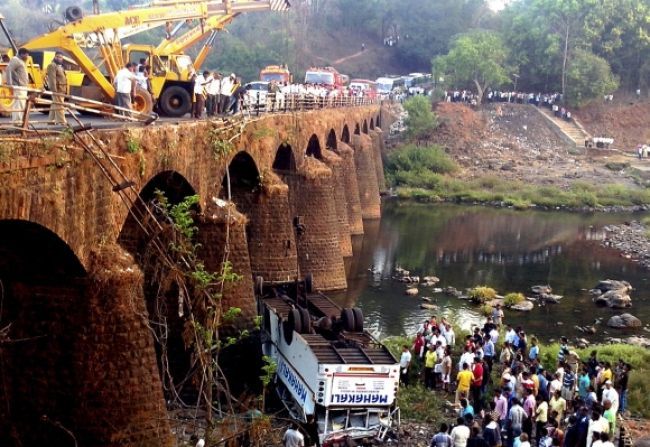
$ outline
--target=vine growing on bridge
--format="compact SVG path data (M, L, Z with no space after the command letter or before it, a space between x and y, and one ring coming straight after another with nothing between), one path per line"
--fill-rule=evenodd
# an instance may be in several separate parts
M199 398L196 405L196 415L202 407L207 422L213 422L215 410L221 418L229 415L236 422L233 398L227 379L219 363L219 354L224 348L236 343L249 335L245 329L225 338L221 333L223 326L234 327L241 318L242 310L236 307L223 308L222 298L226 285L241 280L241 276L234 272L232 264L228 257L229 249L224 250L226 254L218 272L207 269L199 254L202 245L196 242L199 230L195 220L200 200L197 195L189 196L176 204L171 204L162 191L156 191L154 200L151 205L165 229L158 237L164 247L168 247L165 263L157 258L157 250L149 260L149 267L154 270L150 283L157 284L156 306L151 315L151 328L159 344L162 358L161 363L166 389L174 395L174 399L180 406L187 406L176 387L188 383L196 387ZM176 314L183 322L183 342L192 355L191 366L186 377L179 380L173 376L169 359L170 313L168 298L169 290L178 290ZM242 423L235 422L235 432L242 431Z

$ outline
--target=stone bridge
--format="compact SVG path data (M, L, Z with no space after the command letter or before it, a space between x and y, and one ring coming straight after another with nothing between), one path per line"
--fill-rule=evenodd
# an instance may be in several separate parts
M71 432L80 446L161 446L173 444L160 371L159 348L149 327L152 297L163 287L147 264L152 258L149 239L133 216L138 206L123 201L100 167L110 161L96 153L100 163L67 137L34 141L0 140L0 445L73 445ZM382 125L389 125L393 115L387 107L367 106L354 108L266 116L246 124L231 144L223 142L239 128L222 134L213 122L201 121L94 132L120 170L136 184L130 189L148 204L160 189L173 204L194 193L200 197L198 223L201 255L207 269L217 271L226 255L243 279L226 287L223 305L242 308L242 325L248 325L255 313L253 278L257 275L274 282L312 273L315 287L322 290L344 289L346 281L343 258L352 255L351 235L364 233L363 220L380 218L380 190L385 189L381 153L383 145ZM169 299L169 350L183 357L182 320L177 311L178 291L164 290Z

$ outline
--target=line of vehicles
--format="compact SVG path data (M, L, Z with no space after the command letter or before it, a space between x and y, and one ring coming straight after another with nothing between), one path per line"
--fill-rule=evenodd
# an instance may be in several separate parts
M353 79L346 75L339 73L335 67L311 67L306 71L303 85L320 87L323 93L349 93L370 99L385 98L394 93L410 91L415 94L424 92L422 85L430 81L431 75L422 73L412 73L406 76L393 76L381 77L374 80L357 78ZM272 84L276 83L280 87L293 84L294 78L286 65L271 65L263 68L260 72L259 80L248 83L245 87L248 91L246 98L246 102L252 105L266 103Z

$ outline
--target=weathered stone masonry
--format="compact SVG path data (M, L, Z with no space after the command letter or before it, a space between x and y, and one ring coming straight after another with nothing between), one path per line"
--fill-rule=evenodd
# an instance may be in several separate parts
M0 143L0 271L5 311L0 317L0 329L12 322L10 337L28 340L8 347L0 342L1 372L9 386L0 387L0 445L13 445L18 436L29 444L68 445L69 439L57 424L71 430L83 446L163 446L172 444L153 338L148 328L147 295L150 289L141 259L148 242L128 215L128 211L91 158L69 142ZM343 257L351 254L350 234L363 233L362 218L379 218L380 160L379 116L389 116L372 107L267 116L248 124L236 147L222 154L213 143L215 136L211 122L194 122L95 132L122 171L137 184L134 189L146 195L159 188L175 202L192 193L200 196L199 236L203 245L201 253L209 269L217 269L223 259L227 210L216 199L227 199L226 169L230 167L232 208L230 216L229 257L243 280L225 290L224 305L241 307L245 322L254 316L253 275L259 275L274 282L313 272L316 286L323 290L346 288ZM285 169L273 168L281 147L289 148L290 159ZM322 152L307 154L308 144L316 137ZM360 129L360 135L345 136L345 129ZM127 141L137 146L136 154L127 152Z

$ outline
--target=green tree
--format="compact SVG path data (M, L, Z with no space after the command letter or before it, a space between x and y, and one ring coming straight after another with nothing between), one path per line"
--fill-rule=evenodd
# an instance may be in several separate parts
M480 104L485 91L491 87L498 87L509 81L507 63L508 53L501 37L498 33L491 31L476 30L461 35L456 38L448 54L434 59L433 64L433 70L436 75L443 73L451 77L456 85L462 85L475 84L478 96L478 103Z
M404 109L408 112L408 116L405 121L407 128L407 134L409 138L418 142L424 140L430 139L437 125L437 117L432 111L431 103L428 97L424 96L415 96L404 102Z
M601 97L602 95L610 93L618 88L618 80L612 73L610 66L606 60L587 51L578 48L567 71L568 90L566 98L568 103L575 106L579 106L590 100Z

